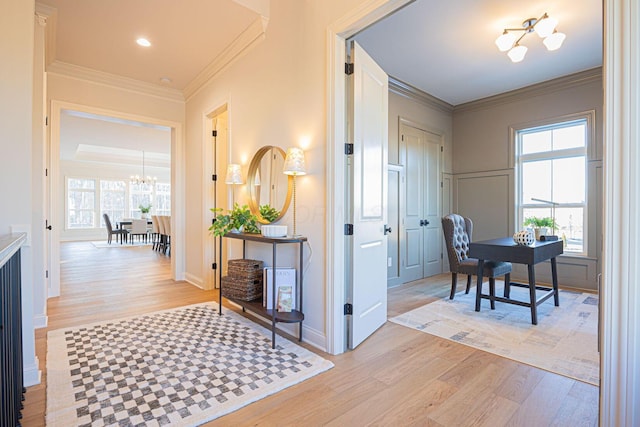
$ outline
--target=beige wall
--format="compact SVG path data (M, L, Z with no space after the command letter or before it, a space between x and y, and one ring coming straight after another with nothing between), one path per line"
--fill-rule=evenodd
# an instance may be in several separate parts
M328 25L361 0L316 2L293 0L271 2L270 17L264 40L250 49L247 53L187 101L186 118L187 207L186 230L186 268L188 276L204 278L203 241L207 235L205 225L210 215L209 206L203 205L203 189L210 184L209 171L203 171L202 146L210 141L205 132L206 116L224 104L228 103L229 135L228 157L224 162L242 163L245 176L250 158L263 145L275 145L285 149L291 146L301 146L305 149L307 174L297 179L297 228L299 233L308 237L312 252L306 247L306 264L304 294L305 338L324 349L325 343L325 230L326 216L338 214L325 211L326 95L326 30ZM291 208L282 222L291 228L292 219ZM237 202L246 202L246 192L236 191Z
M588 173L589 203L587 239L588 257L564 257L559 262L560 283L567 286L590 289L596 289L596 277L600 270L601 249L601 208L600 204L603 142L603 98L601 70L597 69L583 72L514 92L456 107L453 114L453 134L454 210L474 219L474 239L479 240L509 235L517 229L515 203L515 178L510 135L510 127L517 128L525 124L593 110L595 114L595 147L589 152ZM549 281L548 268L542 267L539 276L541 280ZM527 273L517 271L521 276Z
M0 195L2 199L2 207L0 211L0 234L8 234L14 225L23 226L31 232L33 227L32 220L33 203L32 198L32 112L34 33L34 2L25 0L4 0L0 17L0 55L2 62L0 69L0 127L2 134L0 141L0 158L4 159L0 172ZM35 355L33 289L33 250L31 246L24 246L21 250L22 274L23 357L25 378L25 386L40 382L38 361Z

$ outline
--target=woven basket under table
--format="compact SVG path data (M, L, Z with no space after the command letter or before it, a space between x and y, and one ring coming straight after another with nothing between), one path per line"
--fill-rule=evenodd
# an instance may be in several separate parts
M223 297L245 301L250 301L257 300L262 298L263 285L262 284L262 275L258 278L239 278L231 276L223 276L221 285Z
M238 278L252 279L257 278L262 279L263 273L263 261L258 260L246 259L232 259L228 261L228 276Z

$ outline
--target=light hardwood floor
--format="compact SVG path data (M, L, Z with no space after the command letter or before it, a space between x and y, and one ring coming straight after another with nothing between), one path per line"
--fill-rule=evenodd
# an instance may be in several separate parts
M597 426L599 388L388 322L355 350L338 356L328 355L306 346L336 364L333 369L211 422L207 426L289 425L312 426L321 425L350 426L375 425L411 426ZM61 244L61 297L52 299L48 303L49 328L36 330L36 349L43 375L41 384L27 389L22 426L44 426L46 374L46 331L134 315L217 299L217 292L201 290L184 282L170 280L170 259L145 247L97 249L88 241ZM389 290L389 318L448 295L450 275L442 275Z

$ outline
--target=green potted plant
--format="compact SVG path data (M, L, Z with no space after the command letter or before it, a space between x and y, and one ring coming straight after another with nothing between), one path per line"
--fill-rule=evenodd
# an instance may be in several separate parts
M270 223L274 222L278 217L280 215L280 211L272 207L268 204L267 204L259 206L259 210L260 214L264 220L269 222Z
M216 218L212 225L209 227L209 231L216 236L223 236L228 233L233 232L260 233L257 224L257 217L250 212L248 205L239 206L236 202L232 210L225 214L223 208L211 208L210 210L216 214Z
M536 240L540 240L541 230L550 228L554 230L558 227L552 217L538 217L532 216L534 217L527 217L524 222L524 226L531 226L534 230ZM546 235L546 229L544 235Z
M146 218L150 211L152 206L151 204L146 205L142 204L140 204L139 207L140 210L142 215L141 216L142 218Z

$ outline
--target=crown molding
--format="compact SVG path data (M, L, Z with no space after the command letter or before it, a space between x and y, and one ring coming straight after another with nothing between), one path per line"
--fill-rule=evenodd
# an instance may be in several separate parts
M35 3L35 13L36 17L45 19L45 64L50 64L55 57L56 53L57 16L57 8L40 3Z
M184 99L188 100L195 95L212 79L227 68L244 54L252 47L264 39L267 27L269 22L269 18L264 16L260 16L232 42L224 49L220 55L200 72L192 81L188 83L184 90Z
M172 101L184 102L184 97L182 92L178 90L164 87L130 78L116 75L68 63L55 61L47 66L47 73L53 75L58 75L64 77L90 82L96 84L115 88Z
M466 112L493 107L504 104L528 99L532 97L548 94L549 92L562 90L602 80L602 66L594 68L561 77L492 96L480 99L457 105L453 109L453 113Z
M396 94L418 102L446 113L452 113L454 109L454 106L421 90L399 80L389 75L389 91Z

